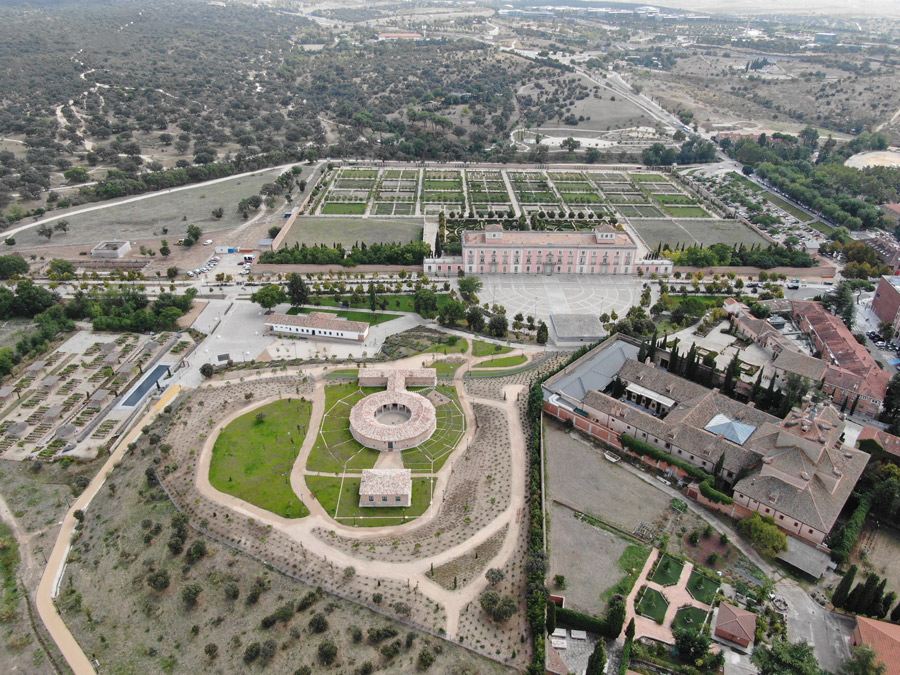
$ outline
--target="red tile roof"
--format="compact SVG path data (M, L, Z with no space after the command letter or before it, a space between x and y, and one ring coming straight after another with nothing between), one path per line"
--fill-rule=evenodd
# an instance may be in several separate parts
M900 438L883 430L868 426L863 428L858 437L857 442L864 440L871 439L877 442L886 452L895 456L900 457Z
M755 635L756 621L756 614L742 608L723 602L719 606L718 616L716 623L716 631L721 629L734 636L743 637L749 641L753 641Z
M900 675L900 626L885 622L857 616L857 628L863 643L870 646L875 651L877 660L886 665L885 675Z

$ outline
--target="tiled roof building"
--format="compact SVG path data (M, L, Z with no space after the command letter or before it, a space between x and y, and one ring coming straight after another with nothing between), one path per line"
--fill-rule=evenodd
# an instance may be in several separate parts
M551 378L544 383L545 410L610 445L621 447L619 436L624 433L721 478L726 484L733 484L735 503L747 513L755 510L772 517L784 530L815 544L822 544L868 461L868 454L842 445L844 424L840 414L830 406L813 406L803 410L794 409L784 420L684 379L652 365L628 359L621 365L616 380L610 379L604 391L590 390L576 401L579 368L594 370L606 348L614 360L619 359L618 336L613 337L584 359L572 364L562 377ZM677 477L687 475L681 470L654 460L647 460Z

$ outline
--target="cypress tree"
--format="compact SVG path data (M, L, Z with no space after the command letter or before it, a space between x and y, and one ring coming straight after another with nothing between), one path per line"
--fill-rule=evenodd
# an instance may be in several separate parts
M853 607L850 609L855 613L860 614L867 613L869 605L871 604L875 597L880 579L875 573L869 573L867 576L861 592L857 597Z
M546 626L548 634L552 634L556 629L556 611L557 607L555 603L551 601L548 601L547 607Z
M869 616L877 616L881 610L881 606L884 596L884 592L886 584L886 579L882 578L876 588L873 596L865 608L860 611Z
M606 664L605 640L601 638L596 644L594 650L589 658L586 670L586 675L602 675L604 672Z
M883 597L876 616L880 619L884 619L886 616L888 611L896 600L897 596L896 592L890 591Z
M892 622L896 623L900 622L900 604L899 602L891 613L890 618Z
M843 609L855 614L855 609L858 605L864 589L865 583L861 581L856 585L850 593Z
M848 599L849 594L856 576L858 568L854 563L844 575L835 590L832 596L832 604L837 608L844 608Z
M860 395L858 393L851 407L849 415L851 416L854 414L860 399Z
M751 397L751 400L758 403L758 400L761 389L762 368L760 368L757 378L753 386Z
M643 364L647 357L647 345L645 341L642 341L639 350L637 357L637 361Z

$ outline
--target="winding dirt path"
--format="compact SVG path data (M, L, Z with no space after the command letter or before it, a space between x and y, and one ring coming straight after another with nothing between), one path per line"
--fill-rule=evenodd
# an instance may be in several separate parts
M427 577L433 566L440 566L462 556L489 539L508 525L507 534L499 551L486 565L501 568L515 552L522 522L520 517L525 503L526 447L522 423L516 403L525 385L511 385L504 388L505 402L468 396L463 389L463 376L471 365L492 358L471 356L471 342L464 356L466 361L455 373L454 382L467 423L466 433L438 473L431 504L424 514L408 523L376 528L361 528L343 524L332 519L318 501L311 498L305 479L305 466L318 434L325 412L325 391L324 368L317 368L302 372L316 380L313 393L309 430L290 474L291 487L309 509L310 515L301 519L286 519L216 489L209 483L209 469L214 443L219 431L235 419L256 408L278 400L277 396L258 401L220 421L210 432L200 454L195 475L197 488L203 496L223 507L277 528L302 545L304 549L338 566L358 568L365 576L418 585L419 592L444 607L447 618L445 629L448 635L456 636L461 613L487 586L487 579L479 578L458 590L448 590ZM506 416L510 442L511 483L509 504L502 513L464 542L429 557L404 562L364 561L319 539L313 532L322 528L362 541L407 533L425 525L439 513L454 464L469 445L476 431L473 403L501 408ZM440 355L426 354L390 362L391 367L420 367Z

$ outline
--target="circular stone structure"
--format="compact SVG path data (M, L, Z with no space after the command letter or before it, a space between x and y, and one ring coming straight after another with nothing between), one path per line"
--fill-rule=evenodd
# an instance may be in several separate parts
M366 447L383 451L405 450L416 446L429 439L436 429L436 412L433 404L426 397L401 389L390 389L367 396L354 405L349 415L350 429L355 440Z

